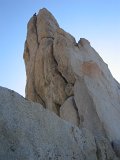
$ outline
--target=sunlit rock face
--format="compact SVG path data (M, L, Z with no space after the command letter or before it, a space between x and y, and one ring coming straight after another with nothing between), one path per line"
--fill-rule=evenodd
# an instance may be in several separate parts
M107 159L111 159L107 157L111 156L108 148L111 147L110 143L115 144L112 146L117 154L119 156L120 150L118 143L120 140L120 86L117 82L113 77L110 72L107 65L98 54L91 46L89 41L83 38L77 43L74 37L60 28L56 20L50 12L46 9L41 9L38 14L33 16L28 23L27 30L27 36L25 44L24 54L24 58L26 69L27 80L26 87L26 98L33 101L42 104L46 108L55 113L61 118L78 127L87 129L93 136L95 140L97 149L102 152L97 154L97 158L102 160ZM106 157L105 153L107 152L108 156Z

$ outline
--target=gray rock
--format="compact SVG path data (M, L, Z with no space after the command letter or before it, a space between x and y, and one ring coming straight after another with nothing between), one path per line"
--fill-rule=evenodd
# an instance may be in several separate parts
M117 160L118 159L115 155L114 153L113 155L113 151L112 146L111 146L109 141L105 138L100 136L101 137L97 136L95 139L97 148L97 152L96 152L98 160L110 160L114 159Z
M40 104L25 100L23 97L13 91L0 87L0 159L3 160L51 160L74 160L72 159L81 160L97 160L96 153L96 146L95 141L93 136L90 132L85 129L80 129L73 125L72 125L65 121L61 119L55 114L46 109L43 108Z
M115 140L112 142L112 146L117 156L120 157L120 140Z

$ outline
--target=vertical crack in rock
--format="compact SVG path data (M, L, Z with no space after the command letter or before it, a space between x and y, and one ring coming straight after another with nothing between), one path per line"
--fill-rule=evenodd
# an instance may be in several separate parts
M39 47L39 43L40 45L38 37L39 35L38 36L37 24L37 16L34 16L35 20L35 27L37 39L38 48Z
M66 84L68 83L66 79L58 69L58 64L57 60L56 60L54 55L53 52L54 52L53 45L52 46L52 52L53 50L52 55L53 59L56 64L57 65L56 70L61 77L62 77Z
M33 77L36 77L35 76L35 66L37 51L38 49L40 44L38 38L37 24L37 16L35 15L33 16L34 20L34 25L36 33L37 49L34 57L34 61L33 64L34 62L33 69ZM35 101L40 103L45 107L46 107L45 104L45 103L41 96L40 95L39 93L38 95L35 85L35 79L33 78L33 83L35 95Z
M77 115L78 126L80 126L80 118L77 106L75 102L74 97L73 97L72 101L73 99L73 104L76 111Z
M63 77L61 72L59 72L58 68L58 64L54 56L53 52L54 52L53 48L53 44L52 42L52 47L51 56L56 67L55 66L55 71L56 73L54 74L57 74L62 78L65 83L66 86L67 82L65 78ZM60 107L62 105L55 102L54 103L56 109L56 113L59 117L60 115ZM52 37L51 38L54 40ZM57 83L56 81L55 83ZM52 76L53 76L53 75L52 74ZM56 89L57 89L57 88L56 87ZM66 98L65 97L65 99L66 99Z
M36 89L34 89L35 93L37 97L36 98L36 102L37 102L43 105L44 108L46 108L45 103L41 96L39 96L41 95L37 93Z
M35 79L33 78L34 91L36 96L35 95L36 99L35 101L41 103L43 106L44 107L46 108L45 103L41 96L40 95L39 93L38 95L35 85ZM39 41L38 37L37 24L37 16L36 15L34 16L35 22L34 24L36 32L37 46L38 44L37 50L38 50L40 44ZM36 51L34 59L33 73L34 75L33 76L35 77L35 65L37 52L38 51Z
M27 61L31 60L30 59L29 47L28 46L27 41L26 39L25 44L24 49L25 47L23 57L26 65Z
M56 114L60 117L60 109L61 105L55 103L56 110Z

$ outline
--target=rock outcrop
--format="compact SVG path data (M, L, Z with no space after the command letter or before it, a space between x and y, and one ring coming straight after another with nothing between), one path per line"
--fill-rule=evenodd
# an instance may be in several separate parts
M89 41L83 38L77 43L73 36L61 29L52 14L46 9L41 9L37 16L36 13L30 20L28 24L28 29L24 52L24 58L25 62L27 79L26 90L26 98L24 98L15 92L6 88L0 87L0 160L120 160L120 84L114 79L105 63L95 50L91 46Z
M51 112L43 107L39 104L25 99L21 96L13 91L0 87L0 159L3 160L75 160L117 160L117 159L108 140L104 138L96 140L92 134L87 129L83 128L79 129L79 128L65 121L58 117L55 113Z
M112 76L107 66L95 50L91 46L89 41L83 38L77 43L73 36L61 29L52 14L47 9L42 9L39 13L31 18L28 24L28 29L24 52L24 58L25 62L27 79L26 90L26 99L13 91L0 87L0 160L78 160L116 160L120 159L120 85Z
M117 153L120 152L119 144L115 142L120 142L120 86L113 77L110 72L107 65L98 54L91 46L89 41L83 38L77 43L74 37L60 28L57 22L51 13L46 9L41 9L37 16L33 16L30 20L28 24L28 29L24 53L24 58L25 62L27 79L26 90L26 98L35 102L41 103L44 107L54 112L59 116L65 120L81 128L81 127L85 128L91 132L96 138L97 143L101 138L106 140L108 138L111 143L113 144L116 149L115 144L117 144ZM101 148L99 145L98 143L98 147Z

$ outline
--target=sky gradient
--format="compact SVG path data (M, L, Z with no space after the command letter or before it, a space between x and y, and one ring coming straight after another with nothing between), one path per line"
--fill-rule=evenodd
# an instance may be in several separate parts
M73 35L77 42L81 38L85 38L89 40L92 46L100 55L107 64L113 75L120 83L120 0L58 0L0 0L0 86L6 87L16 91L24 96L26 79L25 68L23 59L24 43L26 38L27 26L28 21L35 12L38 13L39 10L44 7L48 9L56 18L61 28Z

